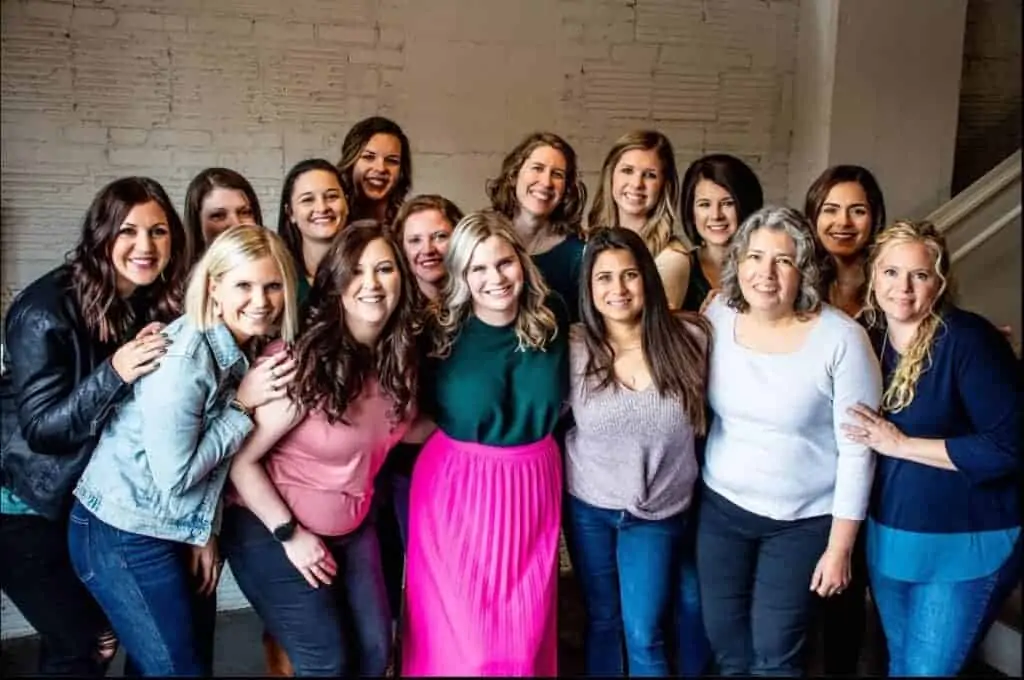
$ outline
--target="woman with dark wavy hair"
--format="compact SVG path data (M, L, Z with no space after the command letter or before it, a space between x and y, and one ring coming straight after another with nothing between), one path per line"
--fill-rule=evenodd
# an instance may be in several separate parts
M6 318L6 341L10 354L11 408L4 404L3 482L0 488L0 553L0 584L43 639L38 669L41 674L102 675L118 646L105 616L73 571L68 550L67 526L71 492L91 456L105 422L138 378L155 370L169 343L160 328L180 313L188 260L188 239L179 218L162 186L147 177L125 177L108 184L97 194L85 216L79 241L66 263L27 286L12 304Z
M586 189L579 175L576 153L566 140L551 132L536 132L527 136L504 158L499 176L486 182L486 191L494 209L509 218L529 254L544 277L546 284L561 296L573 320L578 319L578 295L580 264L583 250L581 236L583 212L586 201Z
M382 676L389 662L391 619L375 527L369 515L376 477L390 448L404 436L415 413L417 358L413 333L414 283L399 249L376 224L356 223L346 229L322 259L311 291L303 329L295 344L296 374L287 397L256 409L257 428L235 457L230 474L234 487L224 518L223 547L239 585L277 642L283 647L297 675ZM269 354L280 349L279 343L267 348Z
M343 186L343 177L337 168L327 160L314 158L301 161L291 168L285 178L281 194L277 230L293 257L298 277L297 298L300 305L305 302L309 294L311 283L320 263L331 245L335 236L344 228L350 215L349 204Z
M191 242L193 260L198 260L209 243L221 233L231 227L241 224L263 225L263 218L258 198L251 184L241 174L226 168L212 167L204 170L194 177L187 188L185 200L184 223Z
M710 325L702 316L686 312L672 313L653 256L638 233L618 226L592 232L583 260L582 324L574 326L570 342L571 371L569 400L576 421L566 438L567 523L566 533L574 570L581 584L586 613L584 644L586 675L619 676L635 676L668 676L669 671L663 622L671 608L676 585L676 551L694 496L693 491L699 472L695 442L706 430L705 396Z
M353 220L372 219L384 224L392 224L411 187L412 179L411 150L409 141L399 125L390 119L379 116L374 116L357 122L344 137L337 167L341 175L345 196L351 209Z

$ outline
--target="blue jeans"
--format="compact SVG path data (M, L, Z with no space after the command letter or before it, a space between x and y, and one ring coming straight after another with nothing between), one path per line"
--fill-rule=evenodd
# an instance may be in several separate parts
M74 571L105 612L126 653L139 673L146 676L212 676L213 637L216 614L216 598L198 595L195 581L188 568L189 545L122 531L101 521L76 501L71 512L68 531L69 550Z
M680 515L656 521L641 520L624 511L601 509L569 496L566 506L567 512L566 538L575 573L580 582L586 615L584 639L586 674L594 676L620 676L624 675L622 645L624 637L630 677L653 676L665 677L669 675L663 626L670 610L675 581L673 567L676 549L683 525Z
M870 568L870 582L887 642L889 655L889 676L957 676L989 628L1009 594L1020 581L1024 540L1018 540L1013 552L1000 569L986 577L967 581L951 582L915 583L890 579Z
M719 675L800 676L804 673L804 649L815 596L809 589L813 571L827 544L832 518L823 516L790 521L776 520L751 513L704 487L697 531L697 562L704 622Z
M701 677L706 673L711 656L710 646L705 632L702 615L700 593L696 564L696 523L691 509L691 518L686 524L680 545L679 555L680 571L678 594L675 604L675 615L674 619L677 647L675 651L676 674L685 677Z
M236 505L225 508L222 535L222 548L238 584L275 640L284 648L298 676L323 675L382 676L387 668L391 638L391 620L375 526L368 520L354 532L341 537L320 537L337 562L338 572L331 586L311 587L288 558L282 546L250 510Z

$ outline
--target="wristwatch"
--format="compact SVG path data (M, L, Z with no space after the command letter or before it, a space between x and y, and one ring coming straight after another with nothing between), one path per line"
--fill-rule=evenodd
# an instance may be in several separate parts
M296 530L298 523L295 517L292 517L289 521L274 528L272 532L274 539L279 542L282 543L286 542L292 538Z

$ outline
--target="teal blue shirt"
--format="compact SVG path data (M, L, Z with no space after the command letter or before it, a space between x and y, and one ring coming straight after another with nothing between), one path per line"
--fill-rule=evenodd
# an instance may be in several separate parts
M6 487L0 487L0 514L13 515L39 515L40 513L36 512L10 490Z

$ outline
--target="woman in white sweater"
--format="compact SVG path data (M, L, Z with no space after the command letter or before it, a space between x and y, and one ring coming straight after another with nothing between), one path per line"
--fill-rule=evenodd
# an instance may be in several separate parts
M803 671L803 650L814 594L825 598L841 592L850 579L850 558L857 530L866 512L874 465L871 449L849 442L839 430L847 408L859 402L876 405L880 395L880 371L865 331L852 320L820 300L812 226L793 209L768 206L754 213L743 223L732 240L722 279L722 292L705 311L714 328L708 394L714 414L707 442L703 499L698 528L697 558L705 625L719 671L722 675L800 675Z

